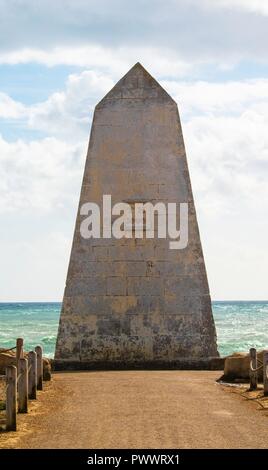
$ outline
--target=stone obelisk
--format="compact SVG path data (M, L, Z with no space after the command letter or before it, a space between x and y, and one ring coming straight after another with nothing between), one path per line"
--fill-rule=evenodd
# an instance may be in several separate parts
M210 296L180 122L176 103L151 75L138 62L96 106L91 131L64 297L56 347L55 361L59 368L183 367L218 356ZM102 205L103 195L111 195L112 203L125 202L133 206L139 202L188 203L189 223L188 245L182 250L170 250L169 239L128 238L82 238L80 232L81 221L85 218L79 214L82 205L88 201Z

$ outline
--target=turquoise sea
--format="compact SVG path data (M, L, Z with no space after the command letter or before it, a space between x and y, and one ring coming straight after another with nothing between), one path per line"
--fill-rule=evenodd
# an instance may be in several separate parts
M268 348L268 301L219 301L213 302L213 311L218 337L218 348L221 355L226 355L236 351L247 351L250 347L263 348ZM45 355L53 358L61 305L60 303L0 303L0 347L6 348L14 346L16 337L23 337L25 340L25 349L30 350L38 344L42 344Z

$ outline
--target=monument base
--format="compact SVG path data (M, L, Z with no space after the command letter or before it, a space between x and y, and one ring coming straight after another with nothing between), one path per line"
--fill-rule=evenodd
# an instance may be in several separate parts
M92 361L85 361L53 360L52 363L52 367L54 371L77 371L86 370L90 371L105 370L176 370L223 370L225 358L219 357L210 357L208 358L181 358L180 360L172 361L158 361L154 360L152 361L136 362L114 361L100 361L96 362Z

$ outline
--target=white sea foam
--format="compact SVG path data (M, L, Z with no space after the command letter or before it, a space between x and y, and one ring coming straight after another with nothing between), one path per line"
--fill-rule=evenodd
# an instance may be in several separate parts
M251 347L264 348L268 348L268 302L213 302L213 312L217 331L219 351L221 355L226 355L236 351L246 351ZM0 304L0 347L9 347L14 346L17 337L25 337L25 349L29 350L38 344L42 345L46 356L53 358L58 327L59 316L61 307L61 303L26 304L19 303L15 304Z

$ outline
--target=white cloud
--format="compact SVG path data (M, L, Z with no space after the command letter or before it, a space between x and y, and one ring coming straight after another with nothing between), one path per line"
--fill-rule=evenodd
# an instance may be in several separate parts
M13 99L6 94L0 92L0 118L8 119L9 118L14 119L18 119L26 116L26 108L23 104L13 100Z
M204 210L216 212L220 209L226 213L235 213L238 209L235 193L239 191L242 201L252 209L261 192L263 202L268 205L266 184L268 160L268 140L266 131L268 124L268 80L260 79L237 82L229 82L223 83L162 81L162 85L169 91L179 104L194 186L200 206L204 203ZM62 187L57 191L57 177L62 181L59 174L65 174L64 179L69 185L72 171L81 176L81 162L85 157L85 144L88 139L90 120L94 106L113 85L114 81L110 76L90 71L85 71L80 74L70 75L63 91L51 95L47 101L27 107L12 101L14 110L23 106L23 113L13 113L13 119L20 119L24 114L25 126L34 130L41 130L51 137L43 140L26 143L22 141L10 144L1 139L0 144L2 167L16 165L13 172L19 178L23 171L30 175L25 187L34 188L34 181L39 190L33 195L29 191L21 199L9 189L6 193L13 199L13 207L17 204L45 206L47 204L52 207L64 192ZM16 182L16 177L11 182L17 192L23 190L23 177ZM3 174L1 179L2 185L10 179ZM50 184L52 189L47 202L46 196ZM2 204L8 207L3 193ZM51 181L48 177L50 171Z
M217 8L222 7L226 7L232 9L247 10L245 11L253 12L265 15L268 15L268 4L266 0L212 0L205 0L210 6L217 7Z
M86 147L86 142L81 142L78 144L67 144L52 137L41 140L33 141L27 143L21 140L12 143L5 141L0 135L0 212L5 213L17 211L19 214L22 209L26 213L33 210L45 212L62 208L73 206L73 202L77 197L81 180L83 165L85 159Z
M264 79L236 82L216 83L200 82L190 83L166 81L162 83L178 103L183 124L183 128L194 189L200 210L205 214L216 214L220 212L226 215L242 213L246 218L246 211L263 213L263 207L268 207L268 188L266 183L268 178L268 135L266 131L268 124L268 80Z
M0 295L0 302L14 302L18 301L23 302L58 301L62 301L71 244L72 230L71 224L66 233L61 230L40 231L33 237L31 230L33 227L33 221L28 230L24 227L17 227L18 237L12 241L1 238L0 249L1 266L5 266L5 275L1 278ZM12 233L12 225L10 224L10 233ZM17 220L13 224L19 224Z
M268 99L268 79L261 79L221 82L217 83L201 81L190 82L166 80L161 82L162 84L178 103L182 113L187 115L206 114L228 115L229 117L243 113L253 106L263 103L267 105Z
M268 262L266 246L268 236L265 215L268 209L268 133L268 79L220 83L196 82L190 83L172 80L161 82L178 102L181 116L194 193L211 286L213 298L265 298L265 268ZM40 240L36 237L32 240L30 231L21 242L1 242L2 252L1 259L6 260L5 252L12 251L12 259L20 258L20 278L25 280L24 290L20 288L19 277L16 282L16 290L12 299L33 299L31 286L34 285L35 299L48 299L60 298L61 294L53 285L62 287L69 252L65 239L70 241L86 153L91 111L96 102L110 89L114 82L113 76L102 72L85 71L69 77L64 90L53 94L45 102L27 106L13 100L6 95L1 95L2 113L3 118L23 121L28 128L42 130L49 136L40 140L8 142L0 137L0 209L2 220L10 215L15 221L20 213L34 224L36 213L42 221L47 217L49 224ZM30 268L35 278L47 280L35 284L27 278L27 271L21 265L30 258L39 262L31 261ZM61 219L67 211L72 221L66 230ZM55 263L59 264L52 284L49 273ZM44 274L40 277L38 266L43 266ZM6 281L5 292L12 293ZM53 262L55 249L59 253ZM21 249L28 257L19 254ZM54 217L58 228L53 226ZM59 233L64 235L60 241ZM7 278L12 278L11 271Z
M73 74L68 77L64 90L52 94L46 101L27 106L15 101L6 94L0 93L0 118L18 121L30 130L35 130L42 131L46 134L75 142L88 138L90 122L93 110L98 101L113 87L114 83L113 79L106 75L92 71L85 71L79 74Z
M114 84L113 80L108 76L90 71L85 71L80 74L74 74L70 75L67 81L65 91L54 93L45 102L39 103L28 108L28 123L30 128L44 131L52 135L64 137L66 140L78 141L82 138L88 138L90 119L95 105L109 90Z
M268 259L267 243L268 177L268 79L244 80L221 83L209 83L199 79L205 73L218 77L237 65L234 73L246 74L245 68L238 65L244 60L257 75L257 61L264 71L267 64L268 21L268 3L263 0L140 0L126 4L124 0L46 0L37 4L36 0L0 0L0 65L39 64L51 67L62 65L81 67L87 71L69 76L64 89L52 94L46 101L28 105L0 92L0 118L5 130L12 121L13 136L16 125L27 130L30 141L18 140L11 142L0 136L0 198L1 230L0 257L5 273L1 286L1 300L54 300L61 299L88 138L91 116L94 105L135 62L140 61L164 86L179 103L188 158L213 298L267 298L266 274ZM34 141L30 131L41 131L46 137ZM22 76L16 76L13 87L20 82ZM13 67L14 75L21 69Z
M202 116L193 118L185 123L184 130L186 144L188 151L194 189L200 209L205 213L221 214L227 216L232 215L246 217L247 210L255 217L257 212L263 214L263 208L268 206L268 189L267 185L268 173L268 137L266 131L268 123L268 105L264 114L258 113L252 110L237 117L228 117Z
M98 45L82 45L76 46L60 46L49 49L23 48L19 48L14 50L0 52L0 64L7 65L25 64L33 62L51 67L61 65L67 65L88 68L92 68L109 74L118 79L133 65L138 61L142 62L151 72L163 76L176 77L180 77L184 76L196 67L199 61L196 61L195 65L191 64L176 53L167 48L145 47L132 46L128 47L106 47Z
M244 60L262 61L267 64L267 2L260 0L169 0L137 0L127 5L124 0L72 1L63 0L38 2L38 8L35 0L0 0L0 63L14 64L35 62L52 66L60 64L76 65L84 67L96 67L122 74L125 67L138 60L142 61L154 71L162 69L166 77L169 69L173 76L175 72L181 76L199 64L216 64L227 68Z

